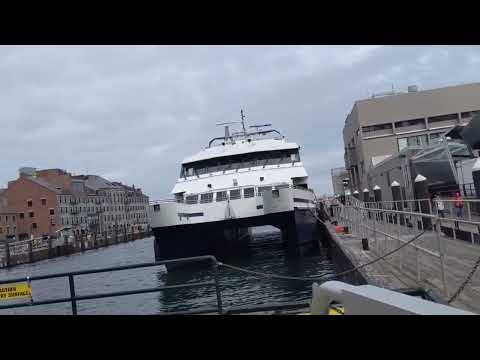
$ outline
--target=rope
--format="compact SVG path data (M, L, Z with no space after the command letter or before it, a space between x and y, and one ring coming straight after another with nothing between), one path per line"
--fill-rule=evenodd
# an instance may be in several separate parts
M460 294L464 289L469 282L476 271L480 264L480 257L479 257L472 268L470 272L467 276L464 281L457 290L448 301L448 304L451 304Z
M269 273L265 273L246 269L232 265L226 264L219 261L218 265L238 271L261 277L280 279L288 280L309 281L314 281L329 275L330 274L324 274L316 276L308 277L301 277L278 275ZM426 232L423 231L414 237L401 245L401 246L388 252L380 257L368 262L355 267L349 270L342 272L330 277L330 279L334 279L356 271L360 269L373 264L398 251L411 243L416 240Z

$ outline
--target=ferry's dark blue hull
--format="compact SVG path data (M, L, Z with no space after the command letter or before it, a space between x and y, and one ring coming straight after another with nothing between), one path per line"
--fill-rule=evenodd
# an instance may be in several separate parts
M290 253L296 254L303 253L305 249L319 247L321 239L321 232L318 222L309 209L297 209L289 212L271 214L257 217L230 220L208 223L192 224L159 228L153 228L155 239L154 245L156 261L205 255L213 255L223 261L242 254L247 251L250 238L248 228L258 226L271 225L278 228L282 231L282 238Z

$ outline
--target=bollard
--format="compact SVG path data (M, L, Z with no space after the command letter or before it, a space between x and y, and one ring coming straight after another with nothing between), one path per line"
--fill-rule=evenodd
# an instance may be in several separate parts
M422 199L422 201L419 201L419 207L418 211L425 214L430 214L429 198L428 183L427 178L419 174L414 181L415 199ZM426 217L421 218L422 229L431 230L432 228L432 223L431 219Z
M362 249L365 251L369 251L369 249L368 238L362 238Z
M394 203L394 210L401 211L403 211L403 205L402 200L401 189L400 185L397 181L393 181L391 184L391 188L392 196ZM401 225L405 225L405 218L404 214L400 214L399 216L399 220Z
M382 199L381 188L377 185L375 185L373 189L374 191L374 200L376 204L378 209L381 209L382 207ZM376 212L375 215L377 222L379 218L383 217L383 213L379 212Z
M71 252L69 252L68 235L65 235L64 238L64 249L63 253L66 255L67 255Z
M360 197L358 190L355 190L353 193L353 195L358 201Z
M50 236L48 238L48 258L51 258L52 256L52 240Z

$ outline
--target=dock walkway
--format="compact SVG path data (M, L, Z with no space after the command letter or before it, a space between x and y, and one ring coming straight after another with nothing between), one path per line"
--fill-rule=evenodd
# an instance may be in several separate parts
M480 246L463 240L458 240L447 236L442 232L438 232L438 239L436 231L426 231L423 235L412 243L386 258L366 267L361 270L370 284L390 289L395 289L409 287L420 287L433 290L437 294L447 300L451 297L463 282L477 260L480 256ZM354 234L335 234L335 226L327 224L328 229L334 241L346 254L355 266L363 264L401 246L402 242L397 239L408 241L420 232L416 227L410 228L377 219L373 216L361 219L363 225L367 225L369 229L354 226ZM480 313L480 269L474 275L463 291L451 305L464 310ZM370 250L366 251L362 249L362 238L368 238ZM439 254L443 253L443 257L446 292L443 284L441 260ZM338 220L340 225L345 225L345 221ZM373 232L374 227L377 231Z

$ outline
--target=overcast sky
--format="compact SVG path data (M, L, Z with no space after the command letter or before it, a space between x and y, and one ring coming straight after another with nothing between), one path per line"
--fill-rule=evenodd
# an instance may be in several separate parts
M16 178L19 167L62 168L75 174L88 172L140 187L153 199L167 198L179 174L181 160L205 147L210 139L223 134L223 129L215 126L216 122L237 120L242 107L250 124L270 122L290 140L298 143L302 148L301 155L310 177L311 186L321 194L331 192L330 168L343 166L342 126L355 101L392 88L405 91L408 85L415 84L424 89L480 81L480 47L476 46L0 46L0 187L6 187L8 181Z

